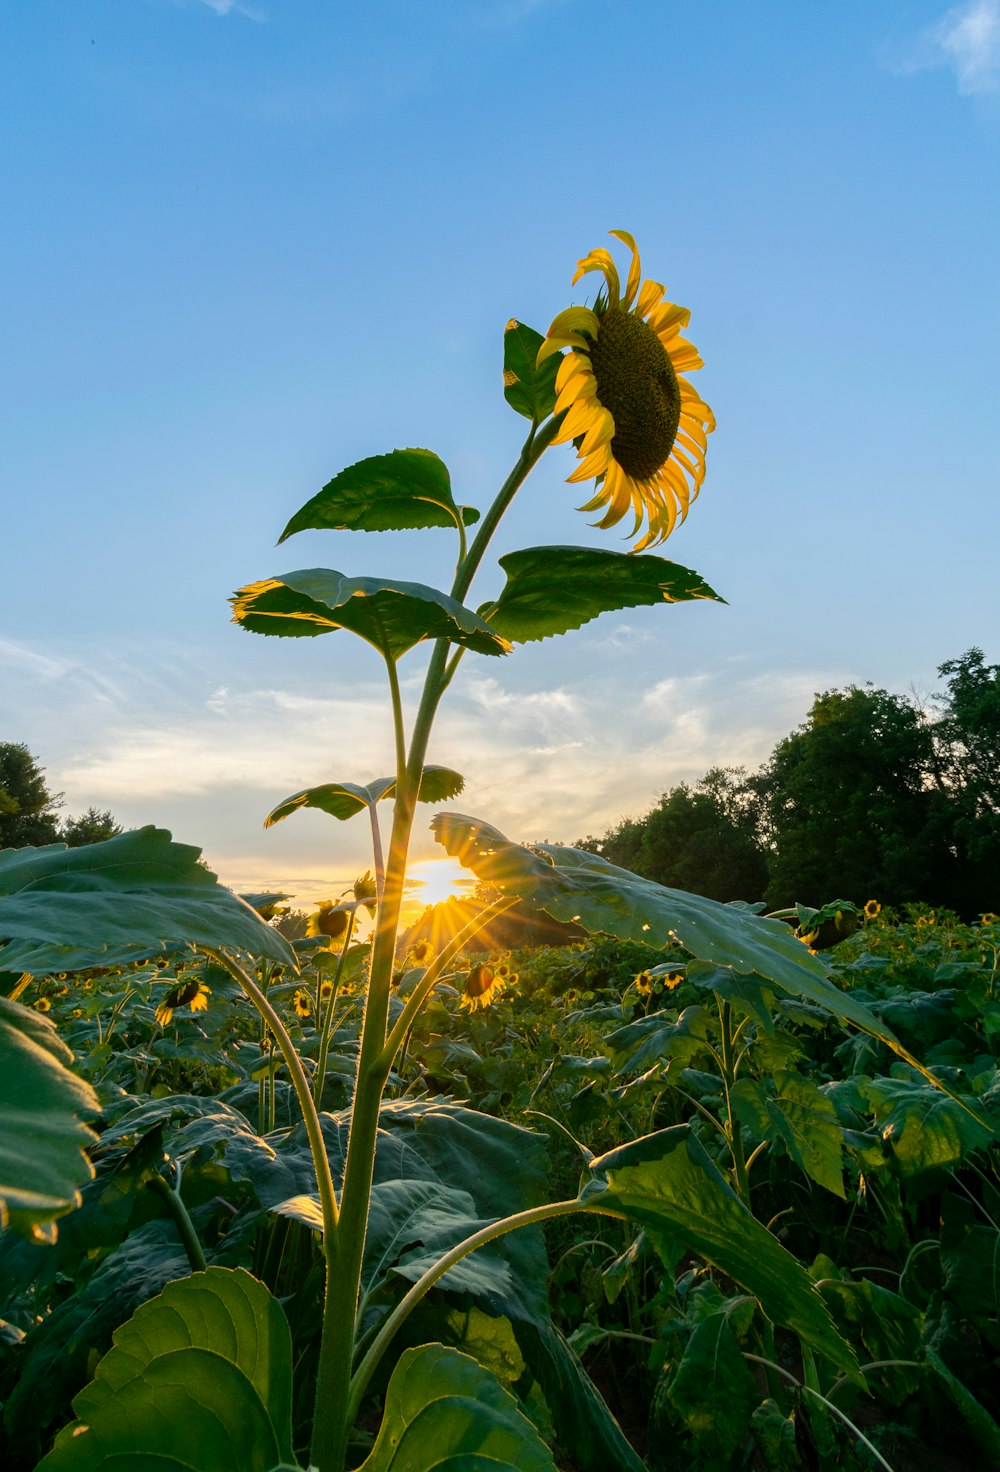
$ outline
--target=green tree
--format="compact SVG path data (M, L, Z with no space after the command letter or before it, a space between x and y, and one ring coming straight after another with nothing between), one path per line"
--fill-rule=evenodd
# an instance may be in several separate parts
M806 723L778 744L760 778L771 842L770 877L765 896L771 906L822 902L839 896L862 904L871 897L892 906L915 900L956 907L961 901L961 868L954 848L952 807L946 792L934 782L935 752L933 725L914 702L885 690L853 686L817 695Z
M953 844L962 875L962 913L969 914L1000 908L1000 665L986 665L982 649L973 647L958 659L944 663L938 673L947 679L947 694L938 700L939 718L934 727L936 783L950 798L953 811Z
M111 812L91 806L80 816L68 819L60 826L57 837L71 848L79 847L103 841L119 834L123 831Z
M25 744L0 741L0 848L17 848L43 845L59 841L57 811L61 804L61 794L53 794L49 791L43 771Z
M641 819L625 819L599 839L588 838L580 846L655 882L726 902L738 899L754 902L762 898L768 877L767 858L760 837L760 800L753 781L742 768L712 769L694 788L682 783L663 794L658 804Z

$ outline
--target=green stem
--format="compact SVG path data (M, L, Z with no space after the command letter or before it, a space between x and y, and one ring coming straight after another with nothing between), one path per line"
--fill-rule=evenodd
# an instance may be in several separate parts
M146 1187L151 1191L164 1203L178 1231L191 1267L194 1272L207 1270L207 1263L203 1249L187 1209L178 1191L174 1190L164 1178L158 1174L154 1174L146 1183Z
M812 1396L823 1404L831 1414L841 1421L858 1439L868 1450L885 1472L895 1472L892 1467L873 1444L847 1415L822 1394L810 1386L802 1384L796 1376L777 1363L744 1351L744 1358L762 1365L782 1375L805 1394Z
M363 1250L368 1218L380 1105L389 1071L386 1061L387 1023L396 940L403 898L407 857L418 791L435 714L447 684L449 640L435 640L411 737L408 760L401 759L402 719L394 667L390 672L397 751L396 794L383 890L378 908L340 1205L340 1251L337 1274L328 1283L321 1338L310 1461L320 1472L342 1472L352 1418L351 1377ZM523 481L554 436L557 427L551 420L538 431L533 425L516 464L482 522L471 548L457 570L451 596L463 601L497 525Z
M732 1014L730 1001L719 999L721 1039L721 1060L728 1119L728 1137L733 1164L736 1190L744 1204L749 1207L750 1202L749 1185L741 1125L734 1117L731 1104L731 1090L735 1082L734 1054L735 1042L732 1026Z
M328 1157L316 1106L313 1100L309 1081L294 1044L280 1016L256 982L239 964L225 953L206 946L201 948L237 981L267 1023L287 1066L303 1117L312 1156L323 1219L324 1251L334 1252L338 1234L339 1212Z
M499 1220L473 1234L452 1248L421 1276L387 1317L359 1367L352 1378L349 1411L351 1420L356 1416L365 1390L383 1354L398 1330L409 1315L433 1286L453 1266L474 1250L521 1227L580 1211L589 1212L627 1220L626 1213L600 1206L596 1197L593 1206L577 1198L532 1208Z
M334 1010L344 967L350 944L356 916L356 910L351 910L342 950L339 959L332 986L332 991L323 1018L319 1050L313 1084L313 1098L319 1109L323 1091Z

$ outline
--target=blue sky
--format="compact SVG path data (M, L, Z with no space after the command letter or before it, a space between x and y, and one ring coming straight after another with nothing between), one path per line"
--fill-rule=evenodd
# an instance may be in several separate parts
M0 19L0 185L4 202L0 462L0 739L27 741L71 810L108 806L128 826L152 821L197 845L236 888L285 886L305 900L334 890L367 862L364 829L308 813L264 833L262 816L286 794L324 779L369 780L392 766L381 668L363 645L340 633L315 642L252 638L228 623L227 595L242 583L305 566L449 583L449 534L303 534L274 549L287 518L342 466L400 445L427 445L447 460L459 499L485 505L519 450L521 427L499 390L502 326L513 315L541 329L587 290L569 287L576 259L620 227L637 235L645 269L693 311L690 335L706 359L696 383L718 416L703 496L661 552L699 571L730 601L607 616L564 640L532 646L503 661L469 657L445 707L431 755L467 774L460 806L520 837L574 841L719 763L756 763L807 714L813 692L852 681L931 691L937 666L976 643L1000 660L997 344L1000 339L1000 0L803 5L797 0L657 0L374 0L362 7L311 0L21 0ZM570 448L549 453L505 522L496 550L546 543L628 546L576 513ZM403 664L405 689L417 689L421 659ZM475 601L499 585L487 571Z

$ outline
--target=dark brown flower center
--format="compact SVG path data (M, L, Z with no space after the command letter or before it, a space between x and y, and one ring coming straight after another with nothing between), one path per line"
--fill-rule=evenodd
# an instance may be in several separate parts
M488 992L494 980L494 972L489 966L481 965L474 968L470 973L465 984L464 993L467 998L480 998Z
M680 420L680 393L676 374L668 353L650 325L618 305L606 311L601 318L599 334L589 352L597 384L597 398L614 416L615 433L610 446L616 461L628 475L640 480L651 478L670 457Z

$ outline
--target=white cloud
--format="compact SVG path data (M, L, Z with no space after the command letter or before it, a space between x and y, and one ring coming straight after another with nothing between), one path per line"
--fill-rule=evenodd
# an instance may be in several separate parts
M175 4L189 5L193 3L205 5L220 17L235 13L257 22L262 22L265 18L263 13L259 8L245 4L242 0L174 0Z
M964 96L977 96L1000 91L1000 0L970 0L967 4L957 6L947 12L939 22L923 31L905 53L898 55L892 63L894 69L907 74L947 65L955 74L959 93Z

